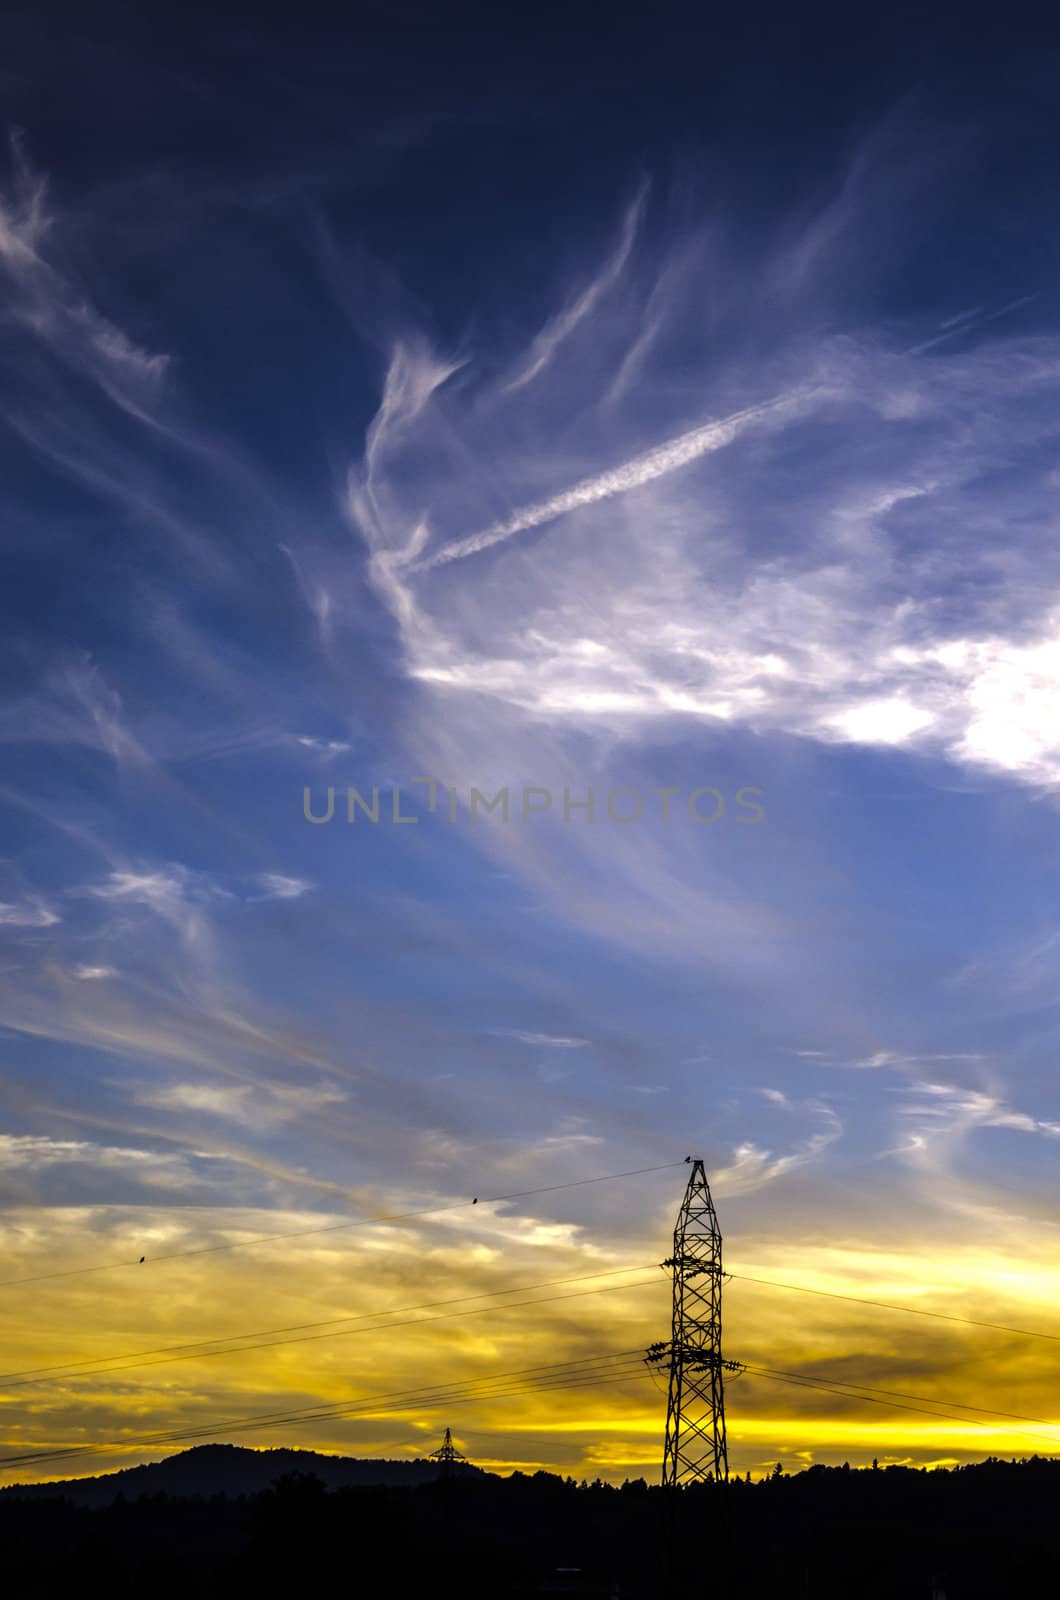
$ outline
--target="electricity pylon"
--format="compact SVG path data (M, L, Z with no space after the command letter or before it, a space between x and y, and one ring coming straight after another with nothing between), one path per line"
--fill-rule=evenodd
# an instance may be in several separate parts
M450 1428L447 1425L442 1446L435 1451L430 1453L430 1458L438 1460L440 1464L440 1474L442 1478L449 1478L454 1462L466 1461L466 1457L453 1444Z
M740 1372L740 1363L723 1360L721 1348L722 1318L722 1239L702 1160L687 1158L693 1165L675 1228L673 1256L661 1264L673 1272L672 1339L649 1346L648 1362L669 1362L669 1388L662 1484L672 1486L700 1479L727 1481L728 1467L724 1404L723 1372Z

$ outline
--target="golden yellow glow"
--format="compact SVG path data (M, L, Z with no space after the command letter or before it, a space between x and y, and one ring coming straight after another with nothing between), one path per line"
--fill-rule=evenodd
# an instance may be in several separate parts
M469 1457L496 1471L545 1469L579 1477L657 1476L665 1411L665 1382L634 1362L637 1352L668 1333L669 1287L649 1241L623 1254L596 1246L576 1228L508 1216L485 1205L474 1213L404 1226L380 1226L156 1262L152 1256L326 1223L320 1215L177 1210L132 1216L120 1207L14 1212L0 1262L2 1279L146 1255L146 1264L51 1278L5 1290L0 1311L2 1455L98 1445L92 1456L3 1467L5 1483L95 1473L159 1457L208 1437L261 1447L281 1444L361 1456L416 1457L434 1448L447 1423ZM728 1415L731 1469L758 1476L780 1458L791 1471L816 1461L937 1463L1060 1451L1056 1382L1057 1343L746 1282L762 1278L1052 1333L1060 1332L1060 1264L1045 1233L1006 1247L999 1261L978 1242L947 1239L904 1251L864 1243L799 1244L747 1235L730 1241L725 1307L727 1352L753 1365L894 1391L913 1409L790 1386L747 1372L729 1384ZM632 1351L620 1381L533 1391L521 1370ZM255 1413L358 1406L361 1414L239 1429ZM478 1383L492 1392L401 1407L395 1392ZM272 1347L231 1349L190 1361L168 1347L206 1339ZM1026 1419L927 1416L918 1407L959 1411L959 1403L995 1406ZM536 1289L531 1285L640 1265L645 1271ZM70 1364L120 1356L113 1371L66 1370ZM198 1436L146 1445L142 1436L166 1429ZM305 1325L368 1315L341 1330Z

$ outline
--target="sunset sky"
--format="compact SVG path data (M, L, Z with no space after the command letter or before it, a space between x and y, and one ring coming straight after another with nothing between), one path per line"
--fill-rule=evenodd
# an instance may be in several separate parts
M4 569L0 642L0 1483L107 1470L171 1453L161 1434L408 1458L435 1448L445 1427L480 1465L615 1479L659 1476L666 1393L636 1353L670 1332L666 1256L691 1154L705 1159L726 1243L725 1354L756 1367L890 1392L887 1404L743 1374L728 1389L730 1465L741 1474L822 1462L947 1462L1060 1451L1060 1109L1056 1073L1060 988L1060 490L1056 53L922 29L902 43L890 17L817 33L802 22L618 20L608 32L445 28L414 7L339 27L212 13L191 21L103 9L8 15L0 41L6 156L0 187L0 436ZM572 1378L549 1393L514 1375L568 1361ZM357 1407L363 1414L284 1422L279 1414ZM441 1385L453 1396L402 1405L399 1393ZM91 1444L91 1456L12 1461Z

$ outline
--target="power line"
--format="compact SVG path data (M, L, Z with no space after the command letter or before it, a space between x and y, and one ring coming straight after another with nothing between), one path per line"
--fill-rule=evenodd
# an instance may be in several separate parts
M112 1449L184 1442L229 1433L363 1416L379 1409L386 1401L386 1413L510 1399L537 1393L626 1382L653 1374L644 1368L639 1349L508 1371L465 1383L379 1393L348 1404L263 1413L209 1425L179 1428L144 1436L0 1457L0 1466L40 1463L102 1453ZM854 1399L963 1424L972 1421L989 1428L989 1424L938 1409L930 1396L907 1396L925 1405L902 1403L891 1397L899 1393L743 1363L749 1374L841 1398ZM1011 1429L1042 1443L1042 1435ZM942 1401L968 1410L960 1402ZM1042 1419L1028 1419L1053 1427ZM505 1389L505 1379L516 1380Z
M1058 1423L1036 1416L1027 1416L1009 1411L994 1411L988 1406L976 1406L948 1397L936 1401L934 1395L909 1394L904 1390L880 1389L872 1384L860 1384L844 1379L812 1378L809 1373L791 1373L747 1362L740 1362L741 1370L758 1376L796 1384L807 1389L818 1389L823 1394L838 1394L844 1397L888 1406L893 1398L924 1401L923 1406L898 1405L897 1410L924 1411L925 1416L941 1416L952 1422L977 1422L977 1426L988 1427L988 1422L978 1422L978 1418L967 1418L936 1410L925 1411L924 1406L945 1405L957 1406L961 1411L975 1411L994 1418L1036 1423L1043 1427L1060 1427ZM300 1413L290 1421L324 1421L331 1416L342 1416L347 1412L344 1408L338 1411L318 1410L313 1414ZM620 1352L612 1357L586 1358L586 1363L608 1362L621 1359L626 1352ZM1020 1434L1041 1441L1042 1434L1029 1434L1027 1429L1013 1429ZM484 1385L499 1379L478 1379ZM604 1290L589 1290L585 1293L608 1293ZM584 1363L556 1363L565 1366L580 1365ZM286 1422L285 1414L279 1413L276 1418ZM478 1398L494 1398L490 1394L481 1394ZM566 1294L558 1299L573 1299ZM241 1421L235 1427L246 1426ZM484 1307L489 1311L496 1307ZM579 1378L574 1372L572 1378Z
M628 1366L614 1382L645 1375L639 1349L563 1362L512 1370L478 1380L385 1392L342 1405L263 1413L202 1426L171 1429L131 1439L112 1440L100 1444L68 1446L50 1450L0 1457L0 1467L99 1454L109 1449L172 1443L229 1432L252 1430L260 1426L276 1426L329 1420L372 1412L384 1401L401 1402L389 1405L389 1411L508 1398L543 1388L564 1387L599 1381L595 1375ZM519 1380L520 1386L504 1394L495 1393L493 1386L509 1378ZM536 1372L545 1375L539 1380L529 1376Z
M957 1401L949 1397L943 1397L939 1404L954 1406L962 1410L972 1411L991 1417L1032 1423L1051 1428L1060 1428L1060 1423L1038 1417L1008 1412ZM895 1391L838 1378L832 1379L825 1377L823 1381L843 1387L889 1398L907 1399L932 1404L936 1403L934 1397ZM796 1378L811 1381L808 1374L784 1372L773 1369L757 1369L745 1363L747 1371L770 1371L772 1375Z
M476 1380L379 1393L351 1403L259 1413L214 1423L166 1430L138 1437L0 1457L0 1466L40 1463L98 1454L112 1449L184 1442L229 1433L362 1416L385 1405L388 1412L510 1399L534 1393L627 1381L653 1375L644 1369L639 1348L504 1372ZM961 1402L879 1389L843 1380L831 1380L744 1363L744 1369L753 1375L837 1397L859 1400L963 1424L972 1421L981 1427L990 1425L937 1408L947 1404L986 1413L986 1408L966 1407ZM1023 1434L1043 1443L1042 1436L1017 1428ZM1056 1426L1042 1419L1026 1418L1045 1427ZM921 1400L924 1404L908 1404L893 1398L901 1393L905 1402ZM514 1386L503 1388L506 1379L516 1380ZM998 1412L998 1418L1009 1418L1013 1414Z
M143 1445L174 1442L184 1439L268 1425L302 1421L321 1421L367 1408L376 1408L381 1401L407 1399L410 1403L443 1402L452 1395L474 1388L488 1399L490 1392L489 1386L508 1379L532 1381L531 1374L558 1374L560 1369L592 1369L602 1364L631 1361L639 1356L639 1351L614 1352L611 1356L586 1357L562 1363L540 1364L477 1379L381 1392L337 1407L333 1404L263 1412L216 1421L208 1425L185 1425L139 1436L132 1442ZM98 1445L59 1446L62 1454L98 1453L100 1449L120 1448L125 1441L117 1440ZM54 1457L59 1451L50 1450L0 1458L0 1465Z
M80 1375L75 1369L95 1369L84 1376L167 1363L148 1359L157 1356L179 1360L231 1354L288 1343L309 1342L296 1339L271 1339L272 1334L296 1334L341 1323L375 1321L382 1317L488 1297L518 1293L539 1288L650 1269L655 1263L644 1263L634 1267L532 1283L503 1290L485 1290L452 1298L326 1319L310 1323L221 1335L198 1341L70 1361L0 1374L0 1385L15 1387ZM837 1299L895 1312L919 1315L1024 1336L1056 1340L1060 1336L1036 1330L1028 1330L936 1311L755 1277L728 1271L725 1276L758 1285ZM246 1344L251 1339L269 1340L259 1344ZM339 1330L337 1335L358 1330ZM223 1346L215 1350L206 1346Z
M556 1373L546 1379L527 1378L518 1382L527 1385L524 1391L519 1387L501 1393L494 1385L505 1382L499 1377L469 1381L482 1387L463 1385L436 1386L423 1391L405 1391L409 1399L401 1405L384 1408L384 1414L411 1406L429 1408L456 1403L467 1403L505 1398L520 1392L532 1393L547 1381L549 1387L566 1386L576 1387L584 1381L593 1380L598 1372L620 1372L624 1375L639 1374L643 1364L638 1354L619 1358L600 1358L582 1363L583 1370ZM318 1422L371 1413L380 1410L379 1399L371 1398L365 1401L315 1409L311 1412L297 1411L236 1420L224 1426L225 1433L256 1430L261 1427L294 1425L305 1422ZM214 1434L217 1430L209 1427L178 1431L168 1437L173 1440Z
M640 1356L600 1366L599 1372L616 1376L600 1378L596 1369L557 1375L555 1380L527 1380L525 1385L500 1391L493 1389L476 1390L465 1394L435 1393L384 1409L383 1414L388 1416L391 1411L413 1408L434 1409L452 1404L470 1404L482 1401L504 1400L538 1392L542 1390L577 1389L583 1386L594 1386L603 1381L626 1381L630 1378L646 1376ZM355 1415L371 1414L380 1409L375 1402L356 1409L345 1407L336 1409L322 1417L308 1419L298 1415L281 1418L278 1425L297 1424L304 1421L332 1420ZM276 1424L240 1423L227 1431L253 1431L261 1425L272 1426Z
M525 1284L502 1290L484 1290L442 1300L324 1319L315 1322L221 1335L206 1339L70 1361L0 1374L0 1385L19 1387L56 1379L124 1370L167 1363L150 1359L157 1356L174 1360L196 1359L299 1342L315 1342L311 1339L273 1339L271 1335L307 1333L344 1323L371 1321L377 1327L379 1318L474 1300L652 1269L655 1263L644 1263L634 1267ZM1060 1335L1025 1329L929 1310L728 1271L725 1276L756 1285L821 1296L896 1312L936 1318L965 1325L1055 1341ZM339 1329L336 1336L361 1329ZM93 1372L78 1373L75 1369L89 1369ZM248 1345L247 1340L266 1341ZM596 1183L604 1179L582 1180Z
M257 1236L250 1239L163 1253L155 1256L87 1265L0 1281L0 1288L9 1288L78 1275L111 1271L236 1250L287 1239L307 1237L364 1227L392 1224L422 1217L438 1215L478 1205L493 1204L669 1170L685 1163L671 1162L660 1165L607 1174L505 1194L479 1197L466 1201L358 1219L317 1227Z
M746 1371L756 1376L849 1399L886 1406L895 1409L923 1414L959 1423L989 1428L994 1432L1003 1431L976 1417L958 1416L940 1409L929 1409L934 1403L932 1396L910 1397L925 1401L925 1405L908 1404L888 1397L892 1392L883 1390L874 1391L868 1388L834 1381L812 1379L805 1375L786 1373L744 1363ZM1024 1429L1005 1429L1034 1439L1040 1443L1060 1443ZM1030 1419L1048 1427L1060 1426L1041 1419ZM961 1402L943 1400L940 1404L962 1406ZM995 1413L1000 1418L1007 1417L1008 1413ZM982 1410L986 1408L963 1408Z
M504 1401L565 1389L575 1390L643 1380L649 1376L638 1359L632 1363L630 1369L613 1376L573 1375L571 1381L531 1383L507 1391L455 1395L447 1394L392 1404L382 1412L383 1416L410 1410L436 1410L446 1407L493 1401ZM35 1453L29 1455L0 1458L0 1467L18 1464L30 1465L101 1454L111 1449L164 1446L165 1444L216 1438L217 1429L205 1428L195 1432L190 1431L170 1439L148 1441L126 1438L97 1445L68 1447L61 1450ZM257 1427L276 1427L314 1419L295 1417L280 1417L276 1422L231 1425L224 1432L254 1431ZM347 1408L330 1414L334 1419L369 1417L381 1409L374 1403L357 1409Z
M188 1360L227 1355L367 1332L375 1332L448 1318L419 1317L407 1322L386 1322L379 1319L438 1307L605 1277L625 1275L650 1268L654 1264L646 1263L633 1267L529 1283L502 1290L485 1290L440 1300L321 1320L316 1322L218 1336L214 1338L15 1371L0 1375L0 1383L9 1388L101 1375ZM733 1277L756 1284L850 1300L878 1308L935 1316L976 1326L1002 1327L956 1316L882 1302L732 1273ZM573 1294L512 1303L511 1309L579 1297ZM342 1327L328 1334L309 1331L353 1322L372 1324L363 1328ZM469 1316L504 1307L481 1307L448 1315L455 1317ZM1050 1339L1057 1336L1010 1328L1006 1331ZM991 1410L990 1415L1007 1416L1015 1420L1044 1421ZM657 1280L647 1279L615 1288L639 1288ZM296 1337L272 1338L274 1334L289 1334Z
M740 1281L860 1304L881 1309L950 1321L970 1326L1060 1342L1060 1334L1021 1328L920 1307L914 1307L816 1288L754 1277L742 1273L728 1272L727 1276Z
M1060 1427L1060 1422L1053 1422L1043 1416L1026 1416L1020 1411L998 1411L997 1406L979 1405L969 1405L966 1400L954 1400L948 1394L936 1403L933 1395L912 1395L902 1389L880 1389L874 1384L857 1384L844 1378L825 1378L825 1382L836 1384L844 1389L857 1389L872 1395L884 1395L891 1400L923 1400L931 1405L957 1405L959 1411L977 1411L982 1416L992 1416L996 1418L1007 1418L1011 1422L1037 1422L1043 1427ZM788 1373L761 1367L762 1374L770 1370L775 1378L796 1378L809 1380L809 1373ZM748 1371L757 1371L753 1366L748 1366Z
M485 1306L435 1317L418 1317L406 1322L378 1322L374 1319L495 1296L517 1294L540 1288L631 1274L654 1264L535 1282L503 1290L485 1290L443 1300L392 1308L292 1327L258 1331L262 1335L333 1326L336 1322L365 1322L372 1319L371 1326L333 1329L331 1333L307 1333L291 1338L268 1339L252 1344L229 1342L258 1338L258 1333L224 1336L191 1344L161 1347L124 1356L89 1358L83 1361L31 1369L0 1376L0 1384L7 1389L72 1378L101 1376L112 1373L216 1356L235 1355L250 1351L384 1330L540 1304L548 1304L585 1295L653 1285L660 1281L657 1277L568 1294L514 1302L509 1306ZM216 1343L226 1346L220 1349L202 1348ZM91 1372L74 1370L92 1366Z

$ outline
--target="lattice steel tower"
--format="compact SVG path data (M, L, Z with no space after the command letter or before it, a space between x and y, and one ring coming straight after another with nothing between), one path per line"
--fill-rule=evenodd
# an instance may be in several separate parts
M675 1228L673 1256L661 1264L673 1271L672 1339L649 1347L648 1361L669 1363L669 1391L662 1482L672 1486L699 1479L728 1480L728 1469L724 1403L723 1372L740 1370L739 1363L723 1361L721 1347L722 1323L722 1239L702 1160L689 1158L692 1169Z
M440 1475L444 1478L448 1478L455 1462L467 1460L453 1443L450 1429L447 1425L442 1446L435 1451L430 1453L430 1458L438 1460L440 1464Z

